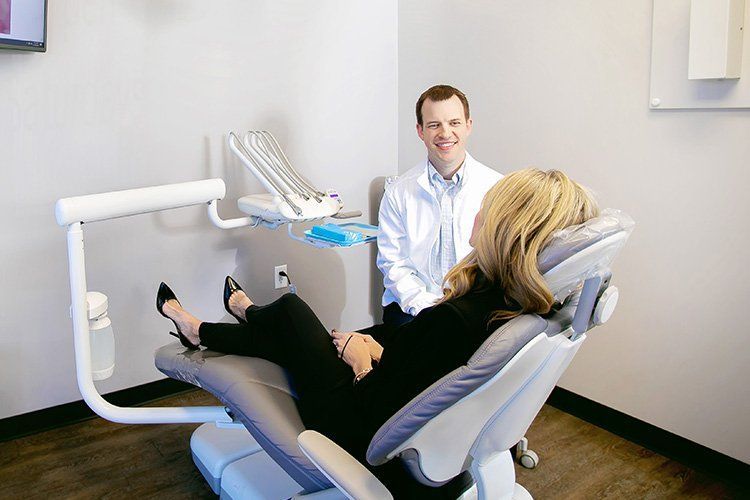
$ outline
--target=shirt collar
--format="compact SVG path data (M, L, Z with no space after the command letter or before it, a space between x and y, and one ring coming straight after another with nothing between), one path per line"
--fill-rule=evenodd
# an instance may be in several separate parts
M430 179L430 183L434 186L440 185L447 186L448 182L444 179L428 159L428 178ZM466 160L465 160L454 174L450 180L454 182L456 186L460 188L464 175Z

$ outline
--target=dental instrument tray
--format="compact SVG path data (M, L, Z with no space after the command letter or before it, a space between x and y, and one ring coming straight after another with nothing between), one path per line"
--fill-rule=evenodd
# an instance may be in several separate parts
M338 215L343 207L343 201L335 190L322 191L314 186L296 171L274 136L268 131L249 131L240 139L233 131L228 134L228 145L245 166L261 183L268 192L263 194L253 194L238 199L238 208L244 213L273 225L317 220Z
M348 247L367 243L375 240L377 236L378 227L369 224L353 223L336 224L330 223L314 226L304 232L307 240L313 242L324 242L332 246Z

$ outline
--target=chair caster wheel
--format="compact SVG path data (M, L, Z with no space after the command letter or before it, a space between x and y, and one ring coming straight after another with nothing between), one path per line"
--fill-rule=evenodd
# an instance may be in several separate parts
M524 468L531 469L535 468L539 462L539 457L534 451L530 450L525 450L520 456L518 460L519 462Z

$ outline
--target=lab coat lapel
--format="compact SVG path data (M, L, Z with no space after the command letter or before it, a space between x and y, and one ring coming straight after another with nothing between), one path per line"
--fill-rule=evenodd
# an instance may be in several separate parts
M430 198L436 199L434 192L429 180L429 160L427 159L424 163L422 172L417 179L417 183L425 192Z

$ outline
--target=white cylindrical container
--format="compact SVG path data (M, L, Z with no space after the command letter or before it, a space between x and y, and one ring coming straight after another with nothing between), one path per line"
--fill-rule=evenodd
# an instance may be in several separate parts
M113 373L115 361L115 350L114 335L110 320L107 315L108 301L107 296L99 292L87 292L87 296L92 373L93 380L103 380L110 377Z

